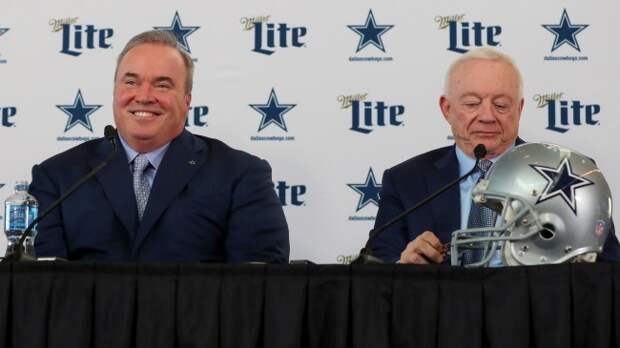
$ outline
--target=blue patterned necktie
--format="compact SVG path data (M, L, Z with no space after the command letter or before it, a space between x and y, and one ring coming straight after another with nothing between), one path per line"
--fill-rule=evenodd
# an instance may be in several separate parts
M496 213L492 210L482 205L476 203L472 200L468 221L468 228L491 227L495 225ZM484 255L484 251L480 249L468 249L463 251L462 260L462 264L465 265L481 261ZM480 174L480 179L484 178L486 173L493 163L485 159L478 161L477 170ZM478 245L484 245L483 243Z
M150 164L147 156L143 154L139 154L133 161L133 183L137 206L139 220L141 221L145 208L147 204L150 192L150 185L144 173Z

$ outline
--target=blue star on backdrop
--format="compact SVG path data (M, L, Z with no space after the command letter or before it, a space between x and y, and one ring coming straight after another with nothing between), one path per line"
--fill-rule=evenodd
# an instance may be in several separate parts
M385 50L381 36L393 27L395 25L377 25L373 14L372 10L370 10L366 19L366 23L363 25L347 25L348 28L352 30L360 36L360 40L357 47L356 53L358 52L370 44L374 45L376 47L385 53Z
M570 21L566 9L564 9L561 19L559 24L555 25L547 24L542 25L545 29L554 34L555 36L554 42L551 51L552 52L561 46L566 43L568 44L578 51L581 52L576 36L579 33L590 25L581 25L577 24L573 25Z
M0 183L0 184L0 189L4 186L6 185L2 183Z
M266 104L250 104L249 106L251 107L262 115L262 118L259 126L258 131L262 130L272 123L276 125L282 129L288 132L283 116L289 111L297 105L295 104L281 104L279 103L274 89L272 88L269 98Z
M72 105L56 105L56 107L63 111L67 115L69 116L67 123L65 127L65 132L74 127L75 125L80 124L90 131L93 131L90 119L91 114L98 110L103 105L88 105L84 103L83 97L79 88L74 101Z
M178 11L176 11L171 25L168 27L153 27L154 29L159 30L172 32L175 36L179 44L189 53L191 52L187 39L188 36L201 27L199 26L182 26L181 20L179 16Z
M346 185L361 195L356 208L356 212L362 209L370 203L375 204L373 205L378 206L379 202L379 198L382 185L377 183L373 170L370 168L366 178L365 183L361 184L348 184Z
M0 28L0 36L1 36L6 33L9 29L10 28Z
M534 169L544 177L548 182L543 192L535 204L537 204L557 196L560 196L569 206L574 213L577 214L577 210L575 197L576 191L579 188L595 184L593 182L585 178L575 174L572 169L570 162L568 158L564 158L557 168L545 167L546 166L531 165Z

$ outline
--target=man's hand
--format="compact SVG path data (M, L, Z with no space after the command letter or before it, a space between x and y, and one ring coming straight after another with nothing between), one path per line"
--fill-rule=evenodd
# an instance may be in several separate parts
M444 259L444 246L432 231L425 231L415 239L407 244L401 255L399 262L402 263L420 264L441 263Z

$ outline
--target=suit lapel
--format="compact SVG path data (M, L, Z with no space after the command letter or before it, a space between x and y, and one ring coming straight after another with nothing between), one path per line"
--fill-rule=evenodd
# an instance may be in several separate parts
M433 215L433 220L436 221L435 231L442 242L447 242L451 239L451 235L453 231L459 228L461 219L460 196L460 189L458 184L453 187L438 197L431 203ZM459 169L454 146L451 146L433 165L434 170L427 173L427 181L429 184L429 193L434 192L444 186L448 183L458 178Z
M116 154L111 160L95 177L102 187L105 195L114 212L131 237L135 234L137 222L137 213L135 199L127 158L123 149L119 144L117 148ZM89 162L90 167L93 168L103 161L113 149L107 141L101 141L98 151L98 155Z
M154 225L173 200L186 185L204 162L202 151L205 149L204 143L195 140L193 135L187 131L183 131L181 135L172 141L159 167L149 195L149 199L133 245L132 256L134 258L142 243Z

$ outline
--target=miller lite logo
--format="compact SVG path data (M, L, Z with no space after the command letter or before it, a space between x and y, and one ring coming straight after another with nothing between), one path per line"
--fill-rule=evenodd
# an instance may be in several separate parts
M538 108L547 109L547 115L548 121L546 129L552 131L560 133L564 133L571 129L569 126L594 125L599 125L600 123L596 116L601 110L600 104L588 104L578 100L568 100L564 98L564 93L555 92L555 93L536 94L533 98Z
M495 46L500 46L499 36L502 32L501 26L493 25L486 25L481 22L476 21L472 22L464 21L465 14L459 14L448 16L436 16L434 20L437 24L439 30L443 30L448 29L449 35L449 45L447 50L462 54L468 52L472 47Z
M193 106L189 108L187 117L185 127L195 126L196 127L206 127L207 125L206 118L209 111L209 107L205 105L200 106Z
M307 28L302 26L296 27L283 22L279 23L268 22L271 16L267 16L245 17L241 18L240 22L244 30L253 32L253 39L254 43L252 51L258 53L266 55L272 55L278 48L297 47L305 47L304 37L307 33Z
M86 24L77 24L77 17L72 18L56 19L51 19L48 23L51 27L52 32L61 32L62 43L60 53L76 57L81 55L84 50L90 50L99 48L106 49L113 47L110 40L114 33L113 28L98 28L94 25Z
M9 106L5 107L0 107L1 125L4 127L15 127L15 122L11 120L17 113L17 108L13 106Z
M360 93L352 95L340 95L337 99L341 109L351 109L351 125L350 130L358 133L367 134L371 133L376 127L395 126L404 126L401 117L405 111L404 105L390 105L383 101L373 101L367 100L368 93Z
M305 185L291 185L284 181L277 181L274 185L276 193L279 198L281 205L284 206L290 205L295 206L301 206L305 205L303 197L307 190Z

